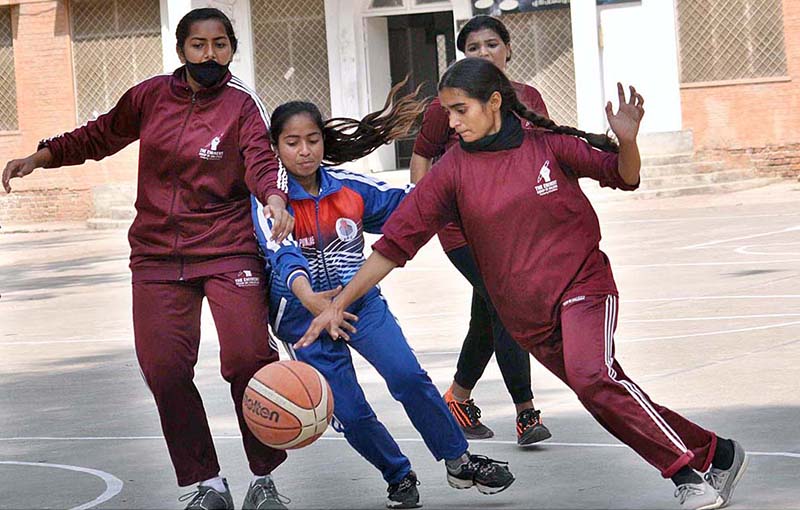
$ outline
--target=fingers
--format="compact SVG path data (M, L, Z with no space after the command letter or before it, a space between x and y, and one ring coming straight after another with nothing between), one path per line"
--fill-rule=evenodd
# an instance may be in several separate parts
M328 332L332 339L337 340L341 340L350 341L350 337L348 333L341 327L347 323L343 321L341 325L334 324L330 324L328 328Z
M348 312L344 312L343 315L346 320L350 322L358 322L358 317L354 314Z
M358 332L357 331L356 327L346 320L344 320L341 324L340 329L343 329L350 333L354 334Z
M318 293L325 298L329 300L330 300L337 296L342 290L342 286L340 285L335 288L326 291L322 291Z
M278 243L282 242L285 239L292 233L294 226L294 219L290 213L284 209L281 209L276 212L271 206L269 206L270 215L273 221L273 227L271 231L272 238Z
M11 178L17 177L21 177L19 169L20 169L21 165L19 160L13 160L9 161L4 169L2 176L2 183L4 188L7 193L10 193L11 190L10 183Z
M613 107L611 101L607 101L605 108L606 114L609 119L613 116Z
M323 329L320 325L316 319L311 323L311 324L306 332L303 336L299 341L295 343L294 348L303 348L308 346L312 344L316 341Z
M624 104L626 102L624 89L622 84L620 83L622 82L617 82L617 88L619 104L620 106Z

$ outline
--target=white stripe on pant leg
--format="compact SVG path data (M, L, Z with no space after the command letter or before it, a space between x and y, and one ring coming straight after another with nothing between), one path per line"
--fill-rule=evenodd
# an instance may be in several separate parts
M609 376L612 380L623 387L631 396L645 411L664 434L681 452L685 453L687 449L677 433L673 430L660 414L655 411L649 402L633 383L629 381L616 379L617 374L612 367L613 363L613 356L611 353L613 345L613 340L614 322L616 314L616 297L609 295L606 301L606 325L605 336L606 362ZM609 310L613 314L609 316Z

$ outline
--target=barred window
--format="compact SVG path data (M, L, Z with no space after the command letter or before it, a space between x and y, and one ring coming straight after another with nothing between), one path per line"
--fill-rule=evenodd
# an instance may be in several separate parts
M503 15L501 19L509 30L513 49L512 60L508 63L507 72L510 79L533 86L541 93L551 118L564 125L577 125L577 104L574 65L574 57L570 8L566 7Z
M0 7L0 131L11 130L18 130L16 91L12 28L10 8L6 7Z
M272 110L283 102L294 100L310 101L317 105L325 117L329 117L331 106L324 4L324 0L251 0L251 11L256 89L267 107Z
M691 83L774 77L787 76L787 62L784 43L784 34L782 10L782 0L677 0L681 66L681 83Z
M113 107L125 91L137 83L163 71L160 14L159 0L73 0L70 4L72 16L73 58L77 100L77 114L79 124L95 118Z

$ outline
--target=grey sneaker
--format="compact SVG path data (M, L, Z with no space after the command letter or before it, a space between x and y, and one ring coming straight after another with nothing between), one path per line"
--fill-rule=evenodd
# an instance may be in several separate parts
M734 447L734 458L731 467L726 470L719 469L712 466L710 470L705 475L705 479L713 488L717 490L721 499L721 505L715 508L722 508L726 506L730 503L735 488L746 470L749 463L749 458L743 448L738 442L731 440Z
M700 483L686 483L678 486L675 491L674 496L679 499L680 506L687 510L712 510L718 508L723 501L717 492L711 485L704 481Z
M475 455L467 453L469 461L459 466L457 470L447 467L447 480L450 486L457 489L468 489L476 485L480 493L489 495L498 493L509 487L516 480L507 467L507 462L499 461L480 455Z
M286 504L291 503L290 499L280 494L277 490L271 476L267 475L251 483L246 494L243 504L243 510L287 510Z
M178 501L185 501L191 499L186 507L186 510L234 510L234 503L228 485L227 480L223 478L226 491L221 493L209 486L199 485L195 491L186 494L180 497Z
M390 509L403 509L418 508L422 506L419 502L420 497L417 487L419 482L414 471L410 471L401 481L395 484L390 484L387 489L388 495L386 503L386 507Z

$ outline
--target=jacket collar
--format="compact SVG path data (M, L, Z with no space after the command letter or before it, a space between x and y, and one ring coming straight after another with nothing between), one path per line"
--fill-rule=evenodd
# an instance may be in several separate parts
M228 71L223 79L217 84L209 88L205 88L201 89L195 94L186 79L186 66L184 65L176 69L173 73L171 79L171 86L174 93L180 97L191 98L194 94L197 99L209 98L218 95L227 85L232 78L232 74Z
M318 170L320 177L320 191L319 196L314 196L308 193L295 179L292 175L287 173L289 186L288 193L290 200L304 200L309 199L317 201L340 190L342 186L341 182L329 175L329 169L324 166L320 166Z

